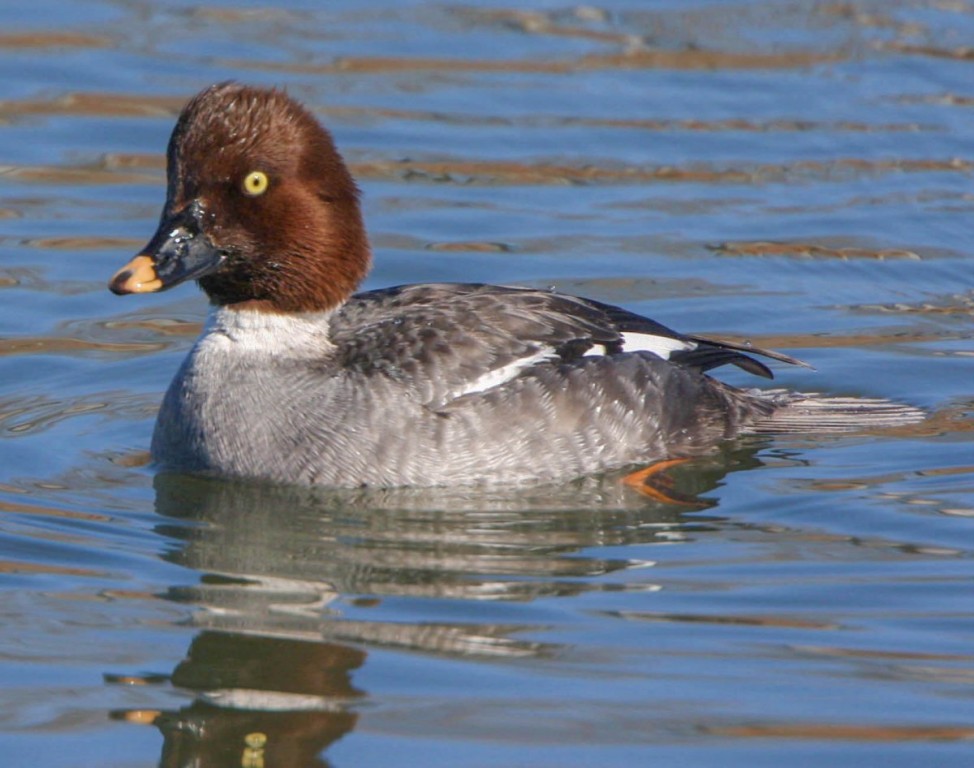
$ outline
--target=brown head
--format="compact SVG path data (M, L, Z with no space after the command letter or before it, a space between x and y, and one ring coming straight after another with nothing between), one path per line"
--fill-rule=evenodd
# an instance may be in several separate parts
M109 287L117 294L161 291L190 279L197 279L213 304L243 306L275 312L322 311L338 306L352 292L370 268L370 252L361 216L357 188L331 138L311 113L282 91L225 83L208 88L192 99L182 111L169 143L167 155L167 197L159 227L147 246L113 277Z

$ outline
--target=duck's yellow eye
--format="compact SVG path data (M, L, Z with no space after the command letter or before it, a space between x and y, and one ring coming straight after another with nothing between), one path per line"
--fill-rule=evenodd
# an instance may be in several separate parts
M262 195L267 189L269 184L269 180L266 174L261 171L252 171L245 176L242 183L242 190L246 196L255 197Z

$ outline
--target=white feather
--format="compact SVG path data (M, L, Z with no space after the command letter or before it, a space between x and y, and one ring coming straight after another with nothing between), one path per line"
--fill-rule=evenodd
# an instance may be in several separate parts
M452 393L453 398L485 391L499 386L515 378L523 370L545 360L557 359L558 355L553 349L545 348L533 354L512 361L498 368L488 371Z
M648 351L664 359L668 359L673 352L697 349L697 343L659 335L631 332L622 334L624 352ZM585 356L601 356L605 354L605 347L597 345L586 351Z
M627 332L623 336L623 348L625 352L646 351L653 353L664 359L668 359L673 352L692 350L698 346L695 342L651 334Z

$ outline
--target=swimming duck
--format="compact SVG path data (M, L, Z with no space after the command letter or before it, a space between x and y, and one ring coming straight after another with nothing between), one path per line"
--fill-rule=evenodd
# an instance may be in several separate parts
M195 279L211 301L206 326L165 393L152 438L152 458L161 468L293 483L338 486L417 486L562 480L590 473L701 455L725 439L744 433L870 427L907 423L923 416L916 409L888 402L735 388L709 376L709 370L728 364L769 379L772 373L757 356L800 366L800 361L777 352L677 332L653 320L615 306L552 291L479 284L416 284L354 294L372 259L355 184L329 133L306 108L282 91L225 82L205 89L183 108L167 148L167 197L157 231L143 250L110 279L115 294L155 292Z

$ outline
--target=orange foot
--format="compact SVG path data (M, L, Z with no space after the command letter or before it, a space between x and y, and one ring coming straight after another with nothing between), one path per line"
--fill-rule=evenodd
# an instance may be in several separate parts
M689 461L686 457L660 461L622 477L623 484L660 503L699 506L700 502L695 497L680 493L674 490L673 480L664 473L670 468Z

